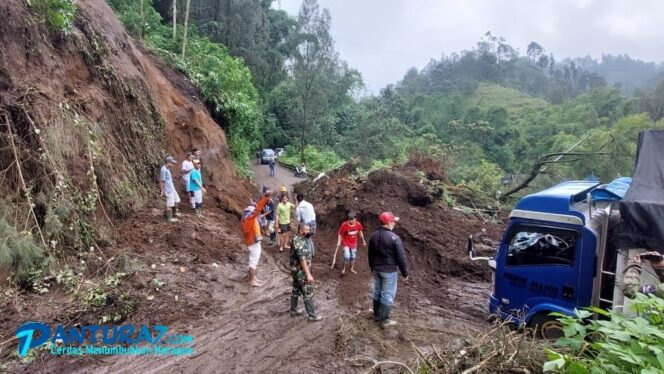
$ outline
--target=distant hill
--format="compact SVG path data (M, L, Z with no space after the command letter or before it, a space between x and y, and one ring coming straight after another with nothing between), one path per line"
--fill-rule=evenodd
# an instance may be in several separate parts
M604 77L608 84L618 86L622 94L628 97L633 96L637 88L651 88L655 86L657 82L664 80L664 62L657 64L653 62L645 62L637 59L633 59L627 55L604 55L601 59L597 60L589 56L581 58L569 59L564 60L563 63L566 64L573 62L580 68Z

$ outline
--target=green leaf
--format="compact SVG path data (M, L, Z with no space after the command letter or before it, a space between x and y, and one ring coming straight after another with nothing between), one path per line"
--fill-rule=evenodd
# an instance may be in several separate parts
M571 337L575 335L576 335L577 330L575 325L567 325L563 327L563 331L565 335L565 337Z
M561 355L560 358L559 358L555 360L546 362L543 366L543 372L552 371L562 368L565 364L565 359Z
M578 362L572 361L574 362L571 362L568 368L569 373L574 374L588 374L589 372L587 368L580 363Z
M590 307L587 309L597 314L608 317L610 315L609 311L606 310L598 307Z
M659 368L662 369L664 369L664 353L660 350L661 351L657 352L656 357L659 364Z

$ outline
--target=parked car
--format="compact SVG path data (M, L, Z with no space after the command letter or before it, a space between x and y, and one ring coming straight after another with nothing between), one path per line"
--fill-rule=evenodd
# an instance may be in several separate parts
M277 156L277 157L281 157L285 152L284 148L277 148L276 147L275 152Z
M270 149L263 149L261 152L261 164L267 164L271 161L276 161L277 156L274 150Z

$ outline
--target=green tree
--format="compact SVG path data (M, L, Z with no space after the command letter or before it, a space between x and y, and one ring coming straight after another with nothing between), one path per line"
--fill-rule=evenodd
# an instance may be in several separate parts
M299 116L297 120L300 133L300 150L301 156L304 162L304 150L307 140L306 135L311 129L313 122L317 121L324 112L328 109L325 95L330 83L330 76L334 73L337 63L331 36L329 32L331 21L329 11L320 8L317 0L304 0L300 9L295 34L292 41L295 47L292 62L292 74L295 84L296 106Z

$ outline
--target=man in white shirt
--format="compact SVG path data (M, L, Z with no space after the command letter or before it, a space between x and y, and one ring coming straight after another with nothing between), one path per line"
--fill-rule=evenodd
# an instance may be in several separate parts
M190 203L195 210L195 205L194 198L190 190L190 179L191 173L194 168L193 159L194 161L195 155L191 152L187 152L187 158L182 163L182 176L187 194L190 196Z
M159 181L161 196L165 198L166 202L166 217L169 222L177 222L179 214L177 210L177 205L180 201L180 199L175 188L170 168L178 162L171 156L167 156L165 160L165 164L161 167Z
M304 200L304 195L301 193L297 193L297 200L298 204L296 208L295 214L296 220L300 223L304 223L309 226L309 232L311 236L307 238L307 243L310 249L313 258L315 253L313 241L311 237L314 235L316 228L316 216L314 208L312 204Z

